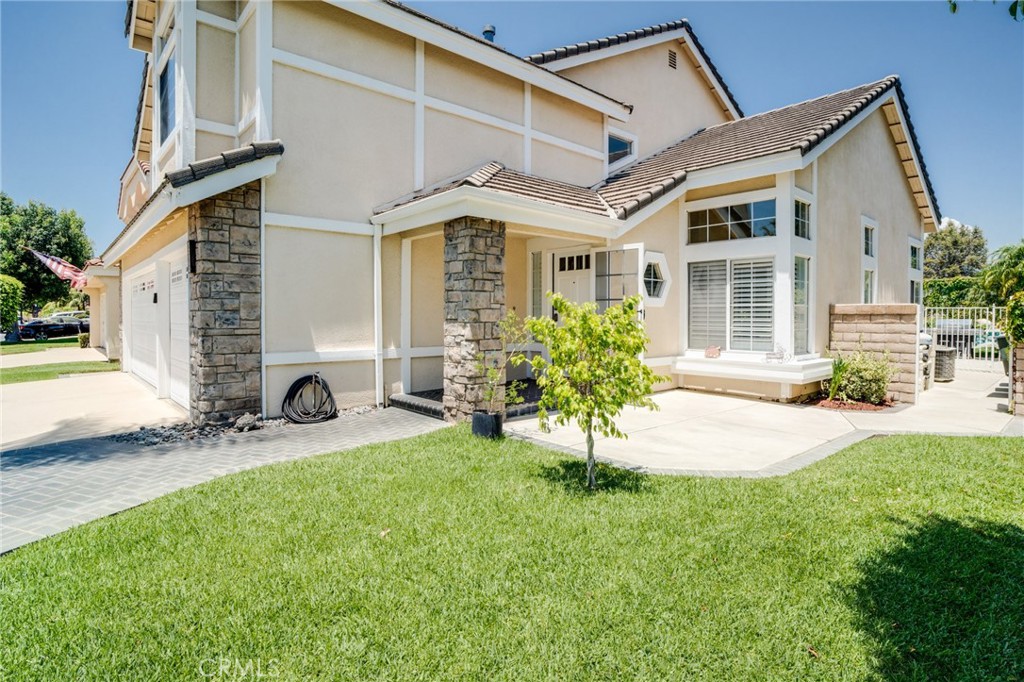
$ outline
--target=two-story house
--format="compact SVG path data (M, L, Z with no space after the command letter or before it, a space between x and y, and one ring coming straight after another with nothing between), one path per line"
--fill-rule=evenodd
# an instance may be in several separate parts
M129 46L146 54L131 159L121 179L120 215L126 226L89 272L97 344L122 359L123 367L190 410L193 421L218 420L247 411L277 415L293 380L317 370L328 380L340 405L386 404L395 393L443 388L445 415L453 420L467 415L482 399L477 355L499 351L495 323L509 307L524 315L550 315L547 291L606 306L639 292L651 342L644 360L672 379L658 388L697 388L788 400L810 392L831 370L826 351L830 303L920 301L922 235L939 223L939 214L897 76L772 111L746 117L685 19L522 57L390 0L356 2L184 1L130 0L125 23Z

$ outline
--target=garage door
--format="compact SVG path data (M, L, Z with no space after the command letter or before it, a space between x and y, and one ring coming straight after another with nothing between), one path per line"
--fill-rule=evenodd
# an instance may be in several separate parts
M151 273L131 281L131 326L130 330L131 372L156 387L157 381L157 306L153 299L156 289L155 275Z
M171 263L170 270L169 305L170 325L170 336L169 355L170 359L169 376L170 380L169 389L169 398L187 408L189 401L189 368L188 285L186 260Z

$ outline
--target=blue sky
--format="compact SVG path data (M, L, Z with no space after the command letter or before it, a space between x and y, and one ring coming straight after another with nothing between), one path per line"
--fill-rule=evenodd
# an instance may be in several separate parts
M961 2L958 14L950 15L944 2L533 2L411 2L416 8L475 33L487 22L497 25L497 43L520 55L687 16L745 113L755 113L899 73L943 215L983 227L992 248L1024 238L1024 26L1009 20L1006 0ZM33 199L79 211L98 252L120 231L116 207L119 176L130 158L142 55L128 49L123 33L124 2L15 2L3 0L0 13L0 187L20 202Z

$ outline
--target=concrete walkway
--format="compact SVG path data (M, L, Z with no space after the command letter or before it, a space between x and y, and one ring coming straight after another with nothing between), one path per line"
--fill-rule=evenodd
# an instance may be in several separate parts
M595 451L601 460L619 466L652 473L712 476L764 477L784 474L806 466L871 435L891 433L923 433L961 435L1024 436L1024 417L1014 417L1006 413L1005 375L981 372L960 372L952 384L939 384L922 395L918 404L879 412L839 412L811 406L789 405L680 390L656 394L659 412L627 408L618 423L629 439L596 438ZM554 427L550 433L541 433L536 417L508 422L506 432L579 456L586 453L585 436L576 426Z
M148 447L94 438L7 452L0 459L0 553L86 522L124 510L166 494L228 474L271 463L288 461L371 443L410 437L445 427L444 422L396 409L386 409L362 415L345 416L323 424L286 426L245 433L226 435L201 441Z
M133 376L119 371L65 377L53 380L19 383L0 386L0 450L9 450L77 439L95 437L135 430L142 426L160 426L181 422L186 419L185 411L170 400L156 398L152 389ZM25 355L50 355L50 351Z

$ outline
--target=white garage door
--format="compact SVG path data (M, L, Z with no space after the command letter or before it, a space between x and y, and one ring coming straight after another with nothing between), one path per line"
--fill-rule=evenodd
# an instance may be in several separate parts
M130 330L131 372L156 387L157 381L157 306L153 299L156 289L155 275L151 273L131 281L131 326Z
M169 310L170 319L169 370L169 395L171 399L187 408L189 401L189 365L188 284L186 260L170 264Z

